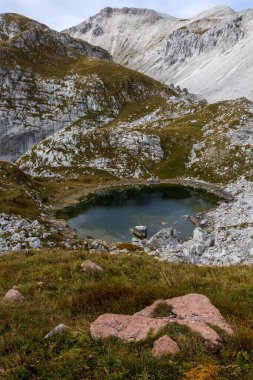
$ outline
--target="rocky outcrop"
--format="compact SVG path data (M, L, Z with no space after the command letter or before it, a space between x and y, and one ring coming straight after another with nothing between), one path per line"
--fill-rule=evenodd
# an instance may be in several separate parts
M209 10L189 19L179 19L150 10L126 8L120 9L107 8L80 24L65 31L72 36L86 40L98 46L102 46L112 54L116 62L128 66L166 83L174 83L179 86L188 88L191 92L200 94L213 102L218 100L233 99L243 96L253 99L253 93L250 84L252 80L251 60L252 56L252 30L251 25L253 17L253 10L234 12L231 8L222 6ZM138 25L138 33L136 33L136 25Z
M252 214L253 202L252 197L253 187L253 183L245 180L245 178L241 178L237 182L226 186L225 190L235 198L228 202L224 202L214 210L207 213L204 219L199 219L199 224L204 226L195 228L192 238L184 242L173 240L173 244L170 242L160 243L160 246L154 251L148 252L152 255L159 257L163 260L172 262L177 261L206 265L225 265L248 264L253 263L253 242L251 237L253 233L253 221ZM150 250L147 244L146 252ZM155 235L153 239L157 239Z
M54 135L36 146L18 161L19 167L32 175L37 175L47 177L53 176L58 177L64 176L73 177L79 176L79 170L84 174L89 174L99 170L107 172L116 177L122 178L131 177L139 178L149 172L149 168L163 159L164 155L159 137L138 131L130 131L121 127L102 128L108 122L100 120L100 128L98 128L99 124L91 121L83 122L82 128L78 128L75 124L67 129Z
M54 242L50 241L51 232L44 225L40 223L36 220L31 220L25 219L15 215L9 215L2 213L0 216L0 254L7 252L18 252L22 250L29 249L35 249L40 248L43 246L54 246Z
M234 334L233 329L224 319L217 308L213 306L208 298L199 294L190 294L185 296L169 299L164 301L160 300L131 316L129 315L105 314L100 316L92 323L90 328L91 334L94 339L99 339L114 336L126 342L136 342L144 340L151 336L155 336L164 328L170 324L176 323L182 326L187 326L192 332L197 333L210 344L216 346L223 342L218 334L210 325L218 327L230 335ZM154 342L153 351L154 357L159 357L168 354L174 354L179 353L180 349L176 342L169 337L165 335ZM164 317L157 317L153 316L157 308L162 303L172 307L172 314Z

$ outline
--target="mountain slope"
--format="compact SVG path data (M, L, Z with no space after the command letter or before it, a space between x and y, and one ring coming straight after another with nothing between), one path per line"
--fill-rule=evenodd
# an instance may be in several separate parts
M125 8L121 9L105 8L97 15L80 24L65 31L73 37L80 38L93 44L104 48L112 54L115 61L146 74L167 84L172 83L188 88L191 92L200 94L212 102L227 99L234 99L244 96L253 100L253 92L251 84L253 79L252 61L253 41L252 35L253 9L237 13L227 7L216 7L193 18L185 20L175 18L146 9Z
M95 101L88 97L92 90L89 82L94 81L99 83L100 79L93 77L92 62L98 60L112 61L109 53L100 48L94 47L87 43L49 29L43 25L16 14L5 14L0 16L0 83L1 87L0 100L0 159L14 160L38 142L82 116L85 112L97 106ZM90 62L87 72L82 67L82 61Z
M39 216L42 203L41 199L44 197L45 189L42 184L23 172L16 166L0 160L0 213L2 212L12 214L17 214L25 217L34 218Z
M249 179L253 178L252 164L253 160L253 106L251 102L245 99L222 102L211 105L195 103L180 97L176 98L172 96L162 100L156 97L126 107L114 118L105 119L95 114L91 117L82 120L82 125L73 124L40 143L21 157L17 163L21 169L33 175L45 177L49 176L77 178L84 175L97 174L101 176L112 176L118 178L134 178L144 177L154 174L162 178L193 177L211 182L220 182L224 183L244 175Z

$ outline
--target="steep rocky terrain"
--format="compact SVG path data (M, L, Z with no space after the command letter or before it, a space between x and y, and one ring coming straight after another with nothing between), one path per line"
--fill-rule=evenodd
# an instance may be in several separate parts
M94 102L88 98L89 89L87 83L91 78L92 72L84 76L78 73L82 59L92 58L110 61L111 57L107 52L100 48L94 47L87 43L56 32L43 25L19 15L13 14L2 14L0 18L0 84L1 88L0 101L0 159L14 160L34 145L34 144L61 129L70 123L80 118L86 112L95 107Z
M146 9L125 8L121 9L105 8L100 13L78 25L65 31L72 36L83 39L95 45L103 47L111 53L115 61L146 74L165 83L172 83L188 88L191 92L200 94L212 102L221 100L234 99L244 96L253 100L252 82L253 76L251 65L253 46L252 30L253 16L253 10L247 10L236 13L230 7L220 6L198 15L190 19L178 19Z

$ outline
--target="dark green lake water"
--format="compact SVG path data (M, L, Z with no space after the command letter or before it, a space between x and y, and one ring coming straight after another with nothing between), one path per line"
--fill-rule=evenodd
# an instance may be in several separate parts
M150 188L146 187L139 188L135 187L126 189L114 190L104 193L97 194L89 198L86 203L73 210L69 214L69 225L76 230L79 238L84 239L89 236L95 239L102 239L120 242L127 241L131 241L132 235L129 228L139 225L146 225L148 230L148 237L150 237L162 229L168 227L175 227L179 233L179 235L183 240L192 235L194 225L189 221L185 219L185 215L192 215L209 210L217 205L217 200L211 195L183 187L159 185L159 186Z

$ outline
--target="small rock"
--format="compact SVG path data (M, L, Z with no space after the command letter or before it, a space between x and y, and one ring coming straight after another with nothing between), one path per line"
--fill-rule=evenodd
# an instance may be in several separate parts
M64 333L68 328L65 324L60 324L58 325L47 334L44 338L45 339L47 339L54 335L59 335Z
M20 301L24 299L24 297L18 290L14 289L10 289L5 295L2 300L2 302L9 303Z
M19 243L12 248L12 252L18 252L22 250L22 246L21 243Z
M30 247L36 249L41 248L42 246L40 239L36 237L31 237L28 239L29 245Z
M159 184L160 182L160 181L159 177L155 176L150 176L152 177L148 178L146 183L148 184L146 185L152 185Z
M102 272L103 270L103 268L97 264L91 261L91 260L87 260L81 264L81 267L82 271L87 272Z
M163 336L154 342L152 353L154 357L159 358L165 355L171 354L172 355L178 354L180 351L180 349L177 343L172 339L168 336L166 335L164 336Z

